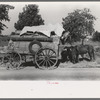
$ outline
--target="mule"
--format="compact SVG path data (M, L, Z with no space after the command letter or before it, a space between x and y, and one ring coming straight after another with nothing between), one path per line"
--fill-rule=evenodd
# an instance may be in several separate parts
M76 48L74 46L66 47L68 46L64 47L63 51L61 53L61 58L62 62L66 62L69 61L73 63L76 63Z
M77 45L76 47L75 45L76 51L76 59L77 63L79 60L79 56L80 54L83 58L84 56L84 54L88 54L90 58L90 61L95 60L94 47L91 45Z

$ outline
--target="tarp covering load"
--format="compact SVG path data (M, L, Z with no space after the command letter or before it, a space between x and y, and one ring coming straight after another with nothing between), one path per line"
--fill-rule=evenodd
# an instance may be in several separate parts
M46 25L34 26L29 27L31 26L25 26L22 30L20 34L21 35L25 34L26 33L28 32L26 31L32 31L33 33L37 31L37 32L41 32L49 37L50 37L51 30L52 31L53 31L57 34L55 35L61 36L61 35L64 30L62 26L58 23L54 25L50 24Z

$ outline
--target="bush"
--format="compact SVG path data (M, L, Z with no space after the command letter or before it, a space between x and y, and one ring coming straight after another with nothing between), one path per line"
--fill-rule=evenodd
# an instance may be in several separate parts
M100 32L98 32L96 31L93 35L93 36L92 40L95 41L100 41Z

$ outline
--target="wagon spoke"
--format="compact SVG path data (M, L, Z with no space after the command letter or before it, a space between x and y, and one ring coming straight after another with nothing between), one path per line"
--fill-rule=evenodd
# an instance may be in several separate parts
M21 58L17 57L14 59L16 62L20 61L20 59Z
M44 55L42 56L45 56L44 52L42 52L40 53Z
M54 53L53 51L50 55L50 58Z
M45 63L44 67L48 68L47 67L47 61L45 59Z
M43 60L43 58L38 58L37 61L39 61Z
M40 65L45 61L43 60L38 64Z
M56 58L56 55L52 55L51 57L50 55L50 60L52 58Z
M14 55L13 53L13 57L16 58L16 54L17 56L19 55L15 53Z
M47 49L45 49L45 53L47 56Z
M49 60L52 64L56 63L51 60L51 59Z
M50 52L50 48L48 51L48 56Z
M51 66L50 62L48 61L47 60L48 64L48 67Z
M43 59L44 57L45 56L40 56L36 59L38 60L39 59Z
M46 66L48 69L48 61L46 61Z
M43 67L45 66L45 60L44 60L42 68Z

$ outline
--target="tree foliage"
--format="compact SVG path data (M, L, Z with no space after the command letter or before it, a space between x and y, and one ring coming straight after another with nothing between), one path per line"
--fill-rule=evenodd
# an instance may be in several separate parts
M24 26L34 26L43 25L44 24L44 20L42 18L40 14L38 14L39 12L38 5L34 5L36 4L32 5L27 5L23 8L23 12L19 13L19 21L18 19L17 23L15 23L14 27L15 25L15 29L20 30L22 30Z
M93 36L92 40L95 41L100 41L100 32L96 31L93 35Z
M2 31L3 29L4 31L4 27L8 28L7 27L4 23L3 25L3 21L10 21L9 15L8 14L10 9L14 9L14 7L10 5L0 4L0 34Z
M84 35L92 34L92 33L94 30L94 20L96 20L96 19L91 13L90 9L88 9L86 8L81 10L77 9L72 12L73 13L68 13L68 16L62 19L63 20L62 25L63 23L63 27L65 30L66 31L71 33L69 34L71 37L71 41L74 41L72 42L76 41L80 41L81 38L84 38Z

